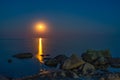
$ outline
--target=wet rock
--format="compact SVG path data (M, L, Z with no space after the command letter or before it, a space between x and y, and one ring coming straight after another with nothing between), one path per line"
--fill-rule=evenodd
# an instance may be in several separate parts
M66 77L71 78L79 78L79 77L75 72L68 70L70 71L66 71L66 73L65 71Z
M57 67L58 63L56 59L48 59L50 60L46 60L44 64L47 66L52 67Z
M56 71L53 73L53 77L56 78L62 78L66 77L66 75L65 71L61 70L63 71Z
M103 77L98 80L105 80L105 78Z
M95 67L92 65L88 63L84 63L86 64L83 64L82 69L83 70L81 70L83 75L93 75L95 71Z
M8 59L8 63L12 63L12 59Z
M57 62L61 64L67 59L69 58L65 55L59 55L53 58L56 59Z
M13 57L20 59L25 59L34 57L33 56L33 54L31 53L21 53L19 54L13 55Z
M0 80L9 80L9 79L5 77L0 75Z
M116 68L120 68L120 58L111 58L110 57L109 62L111 66L111 67Z
M65 61L62 66L62 69L67 70L73 69L76 68L85 63L85 62L76 55L74 54L72 54L72 55L69 59L65 60Z
M57 67L58 64L60 64L60 67L66 59L67 59L69 58L64 55L59 55L53 58L46 59L45 64L46 65L52 67Z
M83 60L84 60L89 63L93 64L97 69L100 69L102 67L106 69L109 65L108 66L109 62L108 59L112 58L111 57L110 51L108 50L103 50L105 51L101 50L100 51L94 50L87 50L86 52L82 54L82 56Z
M120 80L120 76L117 74L109 74L107 78L107 80Z

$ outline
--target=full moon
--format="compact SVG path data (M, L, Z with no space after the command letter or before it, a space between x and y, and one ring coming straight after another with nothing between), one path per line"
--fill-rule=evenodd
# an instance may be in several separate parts
M35 31L38 33L42 33L46 32L46 24L42 22L39 22L35 24Z

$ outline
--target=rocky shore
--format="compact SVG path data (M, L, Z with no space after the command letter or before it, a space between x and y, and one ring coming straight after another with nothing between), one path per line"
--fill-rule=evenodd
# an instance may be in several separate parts
M75 80L73 79L82 80L120 80L120 72L113 72L108 69L111 68L120 68L120 58L113 58L111 55L109 50L88 50L85 52L80 56L73 54L69 57L65 55L61 54L62 55L58 55L52 58L48 58L44 60L44 64L42 65L45 65L51 68L52 67L56 68L56 70L40 70L40 72L39 73L34 75L21 78L8 78L1 76L0 75L0 80ZM23 58L23 53L22 56ZM18 55L17 57L19 57Z

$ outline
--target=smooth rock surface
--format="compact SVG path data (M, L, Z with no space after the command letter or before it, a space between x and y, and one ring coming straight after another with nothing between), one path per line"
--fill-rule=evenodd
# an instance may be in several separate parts
M85 62L76 55L74 54L72 54L72 55L69 59L65 60L65 61L62 66L62 69L68 70L76 68L85 63Z
M88 63L85 63L83 66L82 70L81 70L83 75L90 75L94 74L95 70L95 67L92 65Z

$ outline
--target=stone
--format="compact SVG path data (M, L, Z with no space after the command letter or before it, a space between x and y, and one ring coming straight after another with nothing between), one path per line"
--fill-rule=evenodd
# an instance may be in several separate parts
M12 59L8 59L8 63L12 63Z
M82 70L81 70L83 75L93 75L95 71L95 68L92 64L88 63L84 63L86 64L83 64Z
M56 59L57 62L61 64L67 59L69 58L65 55L61 55L63 54L59 55L53 58Z
M0 75L0 80L11 80L5 77Z
M109 63L108 59L112 58L111 57L110 51L108 50L87 50L86 52L82 54L82 59L85 61L94 65L96 69L100 69L102 66L105 70L106 69L109 67Z
M120 79L119 75L115 74L109 74L107 78L107 80L120 80Z
M33 56L33 54L31 53L19 53L21 54L16 54L12 56L19 59L25 59L34 57Z
M61 70L62 71L56 71L53 73L53 77L56 78L62 78L66 77L66 75L65 71Z
M111 66L111 67L116 68L120 68L120 58L111 58L110 57L109 62Z
M45 65L52 67L57 67L58 64L61 66L58 66L60 68L63 63L68 57L67 57L64 55L59 55L53 58L45 59Z
M47 66L52 67L57 67L58 63L56 59L49 59L51 60L46 60L44 64Z
M73 69L76 68L85 63L85 62L76 55L74 54L72 54L72 55L69 59L65 60L65 61L62 66L62 69L67 70Z
M104 80L106 79L102 77L98 80Z

